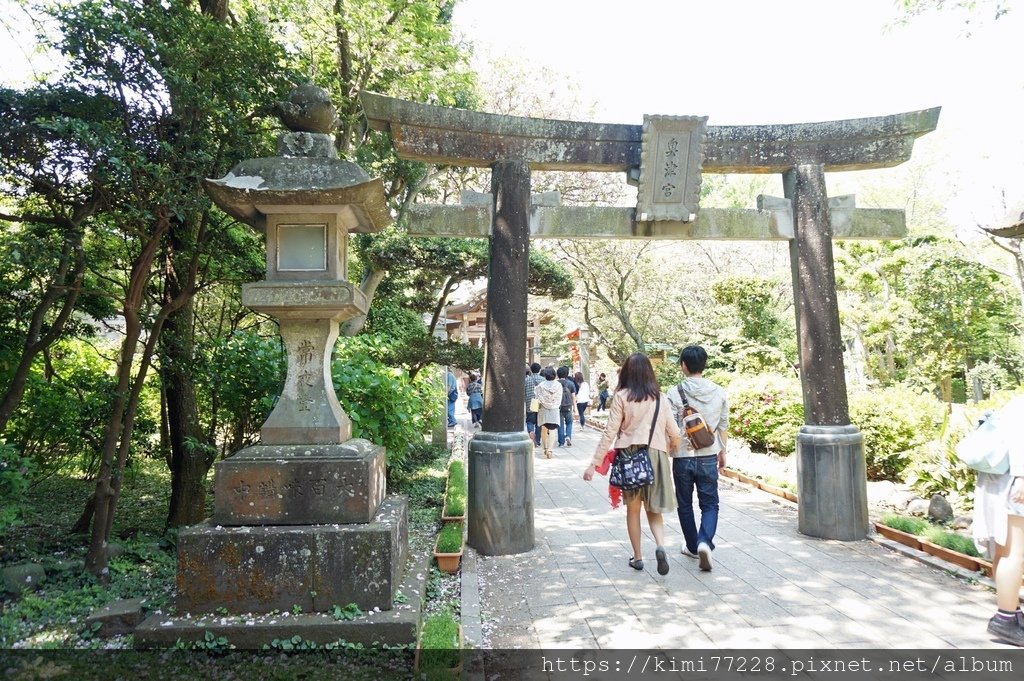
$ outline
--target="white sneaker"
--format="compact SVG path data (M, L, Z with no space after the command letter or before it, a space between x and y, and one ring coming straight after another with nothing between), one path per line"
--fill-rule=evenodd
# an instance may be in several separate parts
M698 546L697 550L699 562L699 566L702 571L712 571L711 549L706 542L701 542Z
M699 557L697 553L689 551L685 544L681 547L681 553L691 558L696 559Z

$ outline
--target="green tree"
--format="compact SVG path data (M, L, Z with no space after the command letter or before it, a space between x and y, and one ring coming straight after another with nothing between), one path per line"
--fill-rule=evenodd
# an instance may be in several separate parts
M61 81L47 87L107 103L107 116L65 120L91 143L87 162L75 169L97 182L103 209L95 215L102 227L104 256L115 263L93 271L117 291L117 306L124 321L124 333L115 373L116 383L105 433L93 506L95 513L87 565L96 576L106 578L106 541L110 534L143 387L167 317L190 302L202 272L210 268L228 222L212 213L199 180L220 174L264 136L255 119L281 88L280 55L261 24L252 14L240 13L230 27L215 18L227 10L223 3L201 3L212 14L204 14L187 3L158 4L119 0L47 5L43 11L54 20L59 32L50 44L65 60ZM196 499L202 509L202 481L190 490L179 473L177 485L179 504ZM210 461L205 452L198 465L204 476ZM155 288L158 275L167 274L161 291Z
M884 386L908 381L928 390L939 388L947 403L951 398L951 382L954 377L962 379L978 363L991 362L1013 375L1020 375L1020 309L1016 292L1005 276L979 263L958 244L942 238L928 236L878 244L844 243L837 251L837 286L842 293L842 322L852 346L863 354L869 380Z
M87 236L93 217L103 202L93 157L98 145L89 130L111 115L114 103L104 97L62 88L37 88L22 92L0 88L0 173L14 211L0 213L1 242L0 255L0 376L4 390L0 402L0 433L22 401L33 363L69 330L82 334L88 331L72 319L87 277L86 264ZM93 299L92 312L98 311Z
M734 306L738 313L740 324L740 331L743 337L751 341L773 347L779 347L785 327L778 312L779 304L778 283L765 277L737 275L718 279L712 286L712 291L716 301L722 304Z
M951 244L937 242L922 250L929 257L914 260L908 269L907 294L916 319L908 339L914 362L923 374L941 385L943 400L951 402L950 380L954 374L964 375L980 361L1018 357L1020 353L1020 316L1015 292L1002 276L967 257Z

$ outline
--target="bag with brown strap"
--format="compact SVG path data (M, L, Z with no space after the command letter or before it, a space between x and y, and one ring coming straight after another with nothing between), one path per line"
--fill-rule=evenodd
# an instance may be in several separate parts
M683 411L681 427L693 449L697 450L706 448L715 444L715 434L708 426L702 415L693 407L689 404L681 383L676 387L683 403Z

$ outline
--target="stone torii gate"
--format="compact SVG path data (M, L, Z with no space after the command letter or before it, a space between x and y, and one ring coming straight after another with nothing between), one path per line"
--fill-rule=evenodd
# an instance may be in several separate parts
M371 128L389 132L400 157L430 163L492 168L492 195L463 196L463 206L414 206L409 232L424 236L474 236L490 238L485 378L484 430L471 440L469 466L469 543L481 553L495 555L518 553L533 549L533 446L522 425L529 238L785 239L789 240L805 421L797 439L800 533L845 541L865 538L868 531L865 460L861 432L850 424L833 264L832 238L898 238L906 233L903 211L855 209L852 197L826 197L825 172L893 167L909 160L916 137L936 129L940 108L878 117L805 124L750 126L704 126L705 119L663 116L640 125L605 124L525 118L430 106L365 92L359 95ZM621 171L641 187L639 208L562 207L550 193L530 198L530 170ZM757 210L696 209L700 173L782 173L785 198L761 197ZM658 124L669 127L689 162L682 177L665 167L666 135L656 135ZM664 211L658 201L677 189L681 185L681 203Z

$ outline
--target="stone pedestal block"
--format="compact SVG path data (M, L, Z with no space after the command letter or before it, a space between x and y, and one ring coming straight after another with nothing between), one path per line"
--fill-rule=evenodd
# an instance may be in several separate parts
M338 445L258 445L244 449L215 465L214 523L220 525L307 525L327 523L366 523L372 521L385 495L386 456L384 448L362 439L353 439Z
M854 425L839 426L803 426L797 437L797 471L799 500L798 513L798 530L805 535L846 541L866 539L869 527L866 480L866 467L862 435Z
M224 637L233 648L240 650L260 650L278 641L298 636L304 641L320 646L345 642L367 646L396 646L415 647L432 557L428 552L410 557L405 566L403 579L398 588L402 595L390 610L368 611L352 620L336 619L331 612L292 614L264 612L235 615L200 613L167 615L157 611L134 630L134 648L174 648L182 644L203 644L208 633L216 637Z
M476 434L470 442L468 454L468 543L482 555L507 555L528 552L534 548L534 499L533 442L525 432L497 433L484 431Z
M408 547L407 504L403 497L389 496L381 505L372 523L337 525L223 527L211 521L184 529L178 536L177 609L180 613L213 612L222 607L229 613L267 612L276 609L290 612L296 604L305 612L325 612L337 605L357 604L363 610L390 608Z

